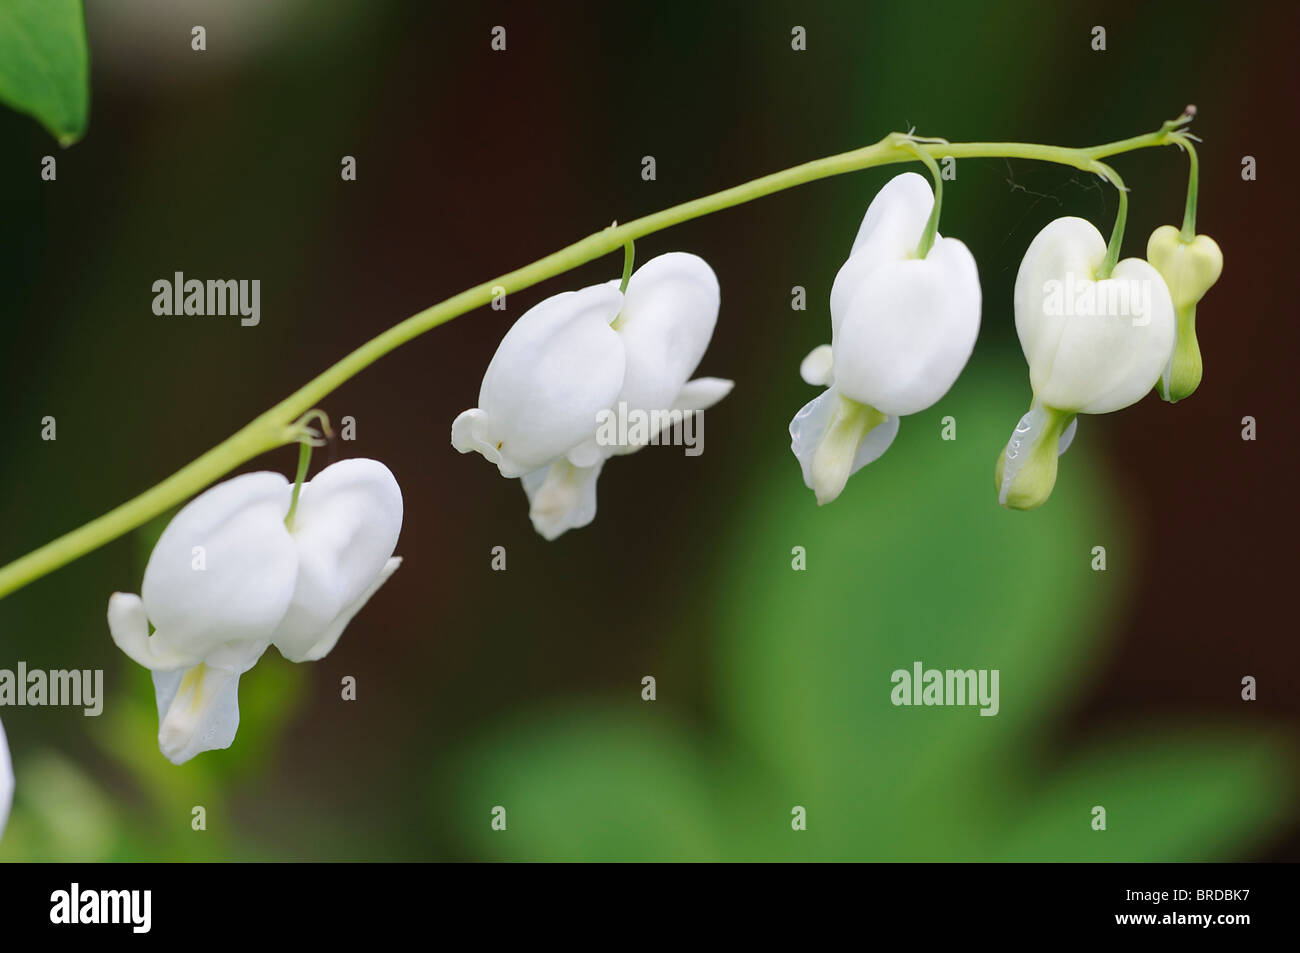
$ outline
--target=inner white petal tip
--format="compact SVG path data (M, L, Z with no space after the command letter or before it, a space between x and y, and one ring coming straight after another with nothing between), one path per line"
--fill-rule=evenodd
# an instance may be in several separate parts
M595 466L603 457L601 448L594 438L587 440L573 448L566 454L566 458L574 467L583 468Z
M228 748L233 742L239 725L238 696L239 672L200 664L185 671L153 673L160 718L158 740L161 753L173 764L183 764L204 751Z
M1059 440L1058 447L1058 456L1063 455L1070 447L1075 437L1078 423L1077 415L1069 424Z
M825 446L839 397L834 388L829 388L802 408L790 423L791 449L800 464L805 485L814 491L820 506L838 498L851 475L883 456L897 436L900 421L896 415L885 415L858 438Z
M567 460L559 460L549 466L525 475L521 481L530 504L529 516L535 531L548 541L552 541L567 531L589 525L594 519L597 508L596 486L602 463L589 467L576 467Z

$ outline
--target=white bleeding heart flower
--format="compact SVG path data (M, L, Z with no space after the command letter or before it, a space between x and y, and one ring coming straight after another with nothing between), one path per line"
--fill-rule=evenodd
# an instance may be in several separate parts
M371 459L352 459L333 464L302 485L290 526L286 526L294 486L278 473L260 472L243 475L214 486L186 505L163 531L146 567L140 596L118 592L109 598L108 621L113 640L131 659L152 670L160 719L159 746L166 758L179 765L205 750L230 747L239 723L238 678L255 664L270 644L293 663L320 659L332 649L348 623L402 562L392 555L400 531L404 507L400 490L389 468Z
M479 406L459 414L452 424L451 443L460 453L479 452L507 478L520 478L529 502L533 527L548 540L591 522L596 512L596 483L604 463L612 456L630 453L658 439L667 426L678 426L684 416L713 406L731 390L734 382L715 378L689 379L708 348L720 305L720 289L712 269L698 255L670 253L652 259L632 274L624 294L617 280L548 298L529 310L509 329L489 364L480 388Z
M803 380L828 389L801 409L791 423L792 450L800 463L806 485L814 491L820 505L837 498L852 474L885 453L896 435L900 418L929 408L951 388L970 356L980 328L981 291L974 257L960 240L938 236L923 257L917 254L935 203L928 180L915 173L903 173L887 183L870 204L848 258L837 275L831 293L832 343L815 349L800 365Z
M7 741L2 723L0 723L0 837L2 837L5 829L13 797L15 781Z
M1076 414L1105 414L1132 405L1150 391L1171 358L1175 334L1175 314L1167 284L1153 265L1136 257L1119 261L1107 278L1097 279L1107 253L1106 241L1090 222L1076 217L1062 217L1048 224L1029 245L1017 276L1014 295L1016 327L1029 368L1033 397L1030 409L1020 421L998 463L995 478L1001 505L1027 510L1045 503L1056 480L1057 458L1072 440Z

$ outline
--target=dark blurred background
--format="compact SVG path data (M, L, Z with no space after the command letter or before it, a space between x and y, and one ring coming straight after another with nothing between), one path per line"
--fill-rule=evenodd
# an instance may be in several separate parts
M997 509L992 464L1030 397L1009 300L1026 244L1053 217L1080 214L1109 234L1115 194L1072 169L1018 161L964 160L946 191L941 231L968 242L982 270L984 327L966 376L937 407L906 420L891 454L853 479L843 499L819 511L788 450L787 422L815 393L798 379L798 360L829 337L828 292L870 198L897 169L874 169L805 186L645 238L638 259L683 249L707 258L724 287L719 328L698 373L736 379L736 391L708 415L703 457L657 447L605 468L596 523L548 545L531 530L521 487L448 445L450 420L476 402L480 377L508 323L545 296L618 276L617 255L510 297L508 312L474 311L389 355L321 403L334 420L355 416L358 440L317 451L312 470L342 456L372 456L390 465L405 492L404 565L321 663L293 666L270 652L242 684L243 723L233 747L175 768L159 755L150 678L111 644L103 614L112 590L136 591L159 521L0 601L0 668L104 668L108 701L99 719L60 708L2 710L19 784L0 858L400 859L713 857L1295 859L1300 667L1294 620L1296 323L1290 238L1295 216L1296 9L1190 3L454 4L368 0L123 0L88 4L93 106L86 139L64 151L30 118L0 111L4 254L0 256L0 563L17 557L160 481L364 341L411 313L604 227L904 129L947 138L1091 145L1150 131L1195 102L1202 163L1199 227L1224 248L1225 274L1198 309L1205 383L1176 408L1152 398L1115 415L1083 419L1052 501L1031 515ZM1003 715L889 707L889 672L917 659L938 667L1002 667ZM1113 159L1132 191L1125 255L1141 255L1155 226L1181 223L1187 160L1170 147ZM154 316L152 282L178 271L197 278L261 278L262 322ZM296 451L286 447L249 465L291 473ZM807 836L789 831L791 805L809 807ZM1089 831L1092 805L1108 805L1110 830ZM792 546L808 547L808 573L790 571ZM959 440L939 442L943 415L957 416ZM190 831L191 806L208 807L208 831ZM490 831L490 809L511 811L508 832ZM1093 545L1108 547L1107 573L1090 571ZM58 157L57 182L39 180L43 155ZM192 25L207 27L207 52L190 51ZM1259 678L1258 701L1240 700L1243 676ZM339 699L342 676L358 678L357 701ZM357 181L340 181L342 156L357 157ZM1242 156L1256 157L1259 181L1241 181ZM808 289L808 311L790 310L793 285ZM507 27L507 51L490 50L492 26ZM495 545L507 547L508 571L489 570ZM39 439L43 416L57 418L58 441ZM658 678L658 701L640 699L645 674ZM1241 441L1244 415L1258 419L1258 440ZM1107 51L1091 50L1092 26L1107 28ZM791 51L793 26L807 28L807 51ZM656 157L657 181L641 180L643 155Z

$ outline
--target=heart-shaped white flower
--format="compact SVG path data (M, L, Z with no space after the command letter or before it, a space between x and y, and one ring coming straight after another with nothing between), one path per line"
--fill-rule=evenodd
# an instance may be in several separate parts
M1076 414L1104 414L1132 405L1150 391L1169 360L1174 345L1175 319L1170 293L1160 273L1145 260L1133 258L1118 261L1108 278L1097 279L1107 253L1106 241L1092 224L1078 217L1062 217L1050 223L1031 241L1017 275L1014 297L1016 327L1029 369L1033 396L1030 411L1023 416L999 461L996 476L1000 504L1024 510L1043 504L1055 483L1058 457L1070 443Z
M591 522L596 513L596 482L606 459L632 452L658 439L665 426L676 426L688 414L713 406L731 390L733 382L710 377L688 380L702 358L712 336L720 304L719 284L711 268L699 256L672 252L652 259L632 274L624 294L617 280L548 298L527 311L508 331L488 366L480 389L479 406L461 413L452 424L451 442L460 453L478 452L497 465L502 476L522 479L535 529L548 540ZM641 428L623 426L629 417L649 422Z
M320 659L332 649L346 625L402 562L393 556L404 512L400 490L390 471L376 460L357 459L338 462L303 484L291 528L284 524L291 505L292 486L281 474L253 472L216 485L186 505L163 531L145 569L141 596L117 592L109 599L108 622L114 641L129 657L153 671L160 720L159 741L163 754L178 765L204 750L229 747L238 729L237 682L271 644L292 662Z
M804 479L822 505L838 497L850 475L882 455L896 436L899 418L930 408L951 388L970 356L979 331L981 299L978 271L973 257L962 241L937 235L924 258L916 255L935 202L929 183L920 174L904 173L891 180L876 196L867 211L847 261L837 275L831 293L832 342L811 352L801 366L801 374L808 383L827 386L827 390L800 410L791 423L792 449L802 468Z

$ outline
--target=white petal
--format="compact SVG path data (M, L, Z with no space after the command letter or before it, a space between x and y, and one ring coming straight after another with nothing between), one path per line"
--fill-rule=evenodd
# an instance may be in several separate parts
M117 623L114 637L133 658L147 665L150 658L167 667L208 657L219 645L265 641L285 614L294 590L298 563L296 548L284 525L291 489L281 475L262 472L240 476L211 488L184 507L162 533L145 570L142 589L143 606L158 631L148 640L147 653L141 645L138 610L129 600L110 600L110 611Z
M806 383L816 386L829 386L833 380L833 350L829 344L823 344L813 349L802 361L800 367L800 376Z
M553 540L568 530L588 525L594 519L597 507L596 484L603 464L599 462L594 466L583 468L575 467L566 460L560 460L549 466L525 475L521 481L530 503L530 517L536 531L547 540Z
M617 329L626 351L626 372L621 391L609 407L624 401L630 410L667 410L702 359L712 336L720 306L720 289L714 272L703 259L688 253L668 253L650 260L631 275Z
M710 377L702 377L686 382L672 403L671 409L686 411L702 411L714 406L729 394L734 387L734 381L726 379Z
M159 747L164 756L174 764L184 763L203 751L227 748L233 741L239 724L238 685L240 676L255 664L267 643L245 647L242 652L219 653L214 663L202 663L190 669L153 673L159 720Z
M1078 418L1076 417L1071 421L1062 435L1058 443L1058 456L1063 455L1068 449L1072 443L1076 434L1078 422Z
M929 181L913 171L894 176L877 194L869 206L847 260L838 273L832 288L830 304L833 330L837 328L862 280L878 267L910 259L919 245L933 207L933 193Z
M650 436L651 441L666 430L678 427L679 434L684 424L678 424L677 421L697 412L704 411L720 402L734 389L734 381L719 378L706 377L694 379L685 383L668 408L668 413L650 418L653 431ZM702 425L699 425L697 432L702 433Z
M606 452L600 445L595 436L575 446L565 455L566 459L576 467L583 468L595 466L606 458Z
M1119 261L1110 278L1097 283L1099 299L1108 295L1108 287L1120 283L1129 288L1150 290L1149 313L1137 318L1131 314L1118 313L1101 316L1074 317L1065 324L1050 375L1039 398L1052 406L1061 406L1052 400L1073 400L1081 413L1108 413L1129 406L1149 394L1172 355L1176 334L1176 317L1166 284L1155 269L1144 260L1133 258Z
M903 261L877 268L861 282L833 339L835 387L846 396L893 416L914 414L934 404L950 389L970 356L979 331L981 300L978 272L972 255L961 241L949 238L936 240L926 258Z
M827 428L837 395L834 388L829 388L800 409L788 426L792 439L791 448L800 465L805 485L814 490L813 459ZM886 420L869 431L858 447L848 474L850 476L882 456L898 435L899 417L890 415Z
M503 475L514 479L562 455L595 433L597 412L612 405L624 381L624 346L610 325L624 302L616 287L599 285L550 297L525 313L507 332L484 374L478 407L459 416L453 425L452 444L462 452L479 451L498 466Z
M478 408L472 408L460 413L453 421L451 433L451 442L454 448L461 453L479 452L490 462L499 466L503 463L502 453L492 435L489 420L485 412Z
M1173 348L1176 323L1167 285L1154 268L1138 258L1119 261L1110 278L1097 283L1095 275L1105 257L1106 245L1097 229L1084 220L1067 216L1048 224L1031 243L1018 273L1015 288L1016 326L1028 365L1036 400L1068 412L1105 413L1130 405L1149 392L1169 361ZM1139 296L1129 303L1129 290ZM1101 304L1113 300L1119 308Z
M322 656L341 634L340 617L357 610L377 587L376 580L386 568L398 540L403 516L403 502L399 486L389 469L375 460L352 458L326 468L302 488L291 532L299 557L297 583L288 609L272 637L273 644L292 662ZM319 650L325 640L330 645Z
M859 229L850 252L851 256L884 238L888 238L894 249L908 256L916 249L933 208L933 192L929 179L915 172L904 172L895 176L881 188L870 204Z
M157 671L164 671L191 667L199 663L202 659L191 654L176 654L158 640L150 638L148 617L142 600L135 594L116 592L111 595L108 607L107 618L112 638L121 650L131 659L144 667Z
M353 602L349 605L332 621L316 644L300 659L291 659L291 661L314 661L324 657L331 651L352 619L402 564L402 557L391 557L369 587Z
M15 784L10 753L2 723L0 723L0 837L3 836L12 802Z
M696 449L687 451L688 455L695 456L702 452L703 426L701 421L688 421L689 416L719 403L734 387L734 381L708 377L688 381L666 409L640 411L621 405L602 418L602 425L597 434L598 459L603 460L616 455L626 455L636 452L653 443L660 443L660 435L672 431L662 442L685 443ZM568 460L578 467L591 467L597 460L569 453Z
M1047 382L1067 319L1064 314L1047 314L1049 282L1060 283L1070 276L1080 281L1092 281L1106 254L1106 242L1095 226L1081 218L1069 216L1056 219L1043 228L1031 242L1018 270L1014 294L1016 325L1023 352L1030 368L1031 384L1036 392Z

